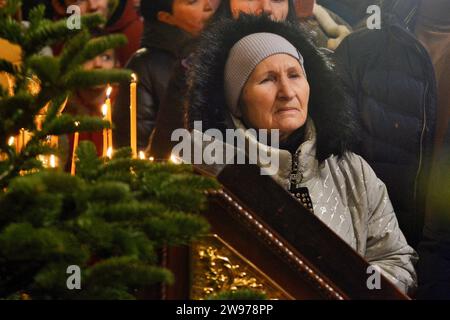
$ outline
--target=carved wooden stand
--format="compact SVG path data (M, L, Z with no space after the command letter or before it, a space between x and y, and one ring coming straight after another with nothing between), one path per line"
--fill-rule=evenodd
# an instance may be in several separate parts
M251 165L230 165L221 167L196 166L196 170L201 174L215 176L222 185L222 189L209 192L209 209L204 214L211 225L211 234L202 239L189 248L170 248L165 255L166 266L175 272L176 284L163 290L163 299L203 299L212 293L243 288L250 288L263 291L270 299L409 299L390 282L381 275L381 289L369 290L366 283L369 276L366 269L370 266L364 259L308 210L269 177L260 175L259 167Z

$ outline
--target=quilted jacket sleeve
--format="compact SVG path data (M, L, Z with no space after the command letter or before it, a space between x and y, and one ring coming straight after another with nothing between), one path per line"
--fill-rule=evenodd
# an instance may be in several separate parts
M366 186L369 211L366 249L365 256L369 263L380 267L382 274L395 284L399 289L405 293L411 293L417 287L417 279L414 265L418 259L416 252L408 245L404 236L399 227L386 187L382 181L378 179L371 167L361 158L364 178Z

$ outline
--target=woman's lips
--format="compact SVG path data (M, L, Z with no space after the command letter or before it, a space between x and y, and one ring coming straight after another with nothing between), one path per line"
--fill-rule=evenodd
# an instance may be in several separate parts
M285 108L281 108L277 109L276 114L287 114L285 115L292 114L296 114L301 111L297 108L291 107L283 107Z

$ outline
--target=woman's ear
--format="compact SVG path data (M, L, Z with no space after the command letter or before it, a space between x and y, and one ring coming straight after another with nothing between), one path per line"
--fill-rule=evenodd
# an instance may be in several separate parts
M243 113L242 111L244 107L243 96L243 94L241 94L238 101L237 108L230 113L234 114L232 115L240 119L242 119L243 115Z
M163 23L165 23L170 25L174 25L173 18L171 14L165 11L159 11L157 14L157 20Z

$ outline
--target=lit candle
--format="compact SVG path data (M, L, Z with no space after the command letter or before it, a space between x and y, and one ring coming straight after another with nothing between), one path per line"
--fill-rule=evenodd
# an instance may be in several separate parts
M64 101L60 106L59 108L58 115L61 115L65 109L66 106L68 101L68 96L67 96Z
M106 154L109 159L113 158L112 157L113 151L112 147L108 147L107 152L107 154Z
M25 138L24 131L23 127L22 129L20 129L18 134L15 140L16 144L16 152L19 153L20 153L24 146Z
M139 159L144 160L145 160L145 155L144 151L139 151Z
M174 164L181 164L183 163L182 159L177 156L173 154L170 157L170 161Z
M59 138L58 136L54 136L52 135L50 139L50 145L55 148L59 147L58 146ZM25 138L26 142L28 142L29 139Z
M74 133L74 138L72 154L71 171L71 175L75 175L76 167L75 161L76 159L76 150L78 146L79 140L79 133L78 131ZM75 126L79 126L79 122L75 122Z
M132 155L134 158L137 157L137 103L136 98L137 78L135 74L134 73L130 76L132 76L132 80L130 84L130 144L132 151Z
M51 154L50 156L42 155L38 155L38 160L41 161L44 168L56 168L58 164L58 159L55 155Z
M103 129L103 150L102 154L104 158L105 157L107 156L108 144L108 129L104 128L106 129ZM102 108L103 120L107 120L107 105L103 103Z
M7 79L8 85L8 92L10 96L14 96L14 88L15 82L14 78L10 77L9 74L5 73Z
M29 131L22 128L20 131L19 137L20 141L20 147L19 152L24 148L31 139L31 134ZM57 139L56 141L56 147L57 145Z
M109 121L111 128L112 128L112 110L110 96L112 91L112 87L109 85L107 86L106 95L106 99L105 103L107 107L107 121ZM108 147L113 147L112 133L112 129L109 129L108 128L107 134L108 132Z
M8 146L13 146L15 141L15 139L12 135L8 140Z
M55 155L51 154L50 157L49 161L51 169L52 168L56 168L57 164L57 159Z

